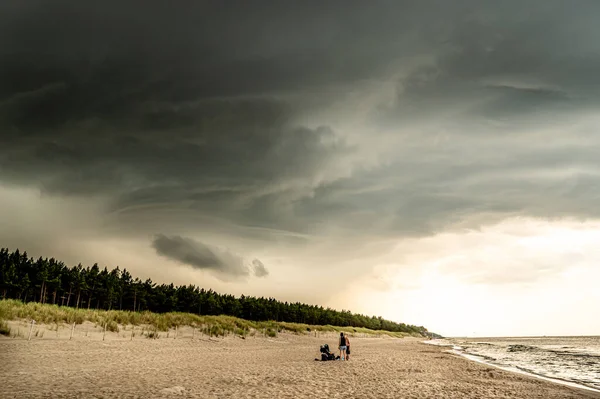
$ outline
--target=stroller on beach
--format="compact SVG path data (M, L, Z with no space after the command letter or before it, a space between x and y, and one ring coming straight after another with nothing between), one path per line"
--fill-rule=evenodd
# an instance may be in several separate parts
M320 347L321 359L315 358L315 361L322 361L339 360L341 356L336 356L335 354L331 353L328 344L325 344Z

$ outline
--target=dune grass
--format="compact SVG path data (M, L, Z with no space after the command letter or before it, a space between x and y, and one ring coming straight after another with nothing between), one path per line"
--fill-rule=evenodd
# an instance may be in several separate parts
M142 325L149 326L154 330L154 337L160 331L164 332L176 327L187 326L200 329L204 334L216 337L230 335L236 335L242 337L251 336L259 333L271 337L276 337L278 333L287 332L298 334L311 334L315 332L344 332L351 335L364 334L375 336L381 336L385 335L398 338L409 336L409 334L363 328L333 326L329 325L311 325L296 323L269 321L256 322L225 315L217 316L200 316L195 314L174 312L159 314L146 311L139 312L112 310L76 309L68 307L30 302L26 303L16 300L0 300L0 333L4 334L5 329L9 335L10 331L4 320L27 319L46 324L81 324L87 321L101 326L106 325L109 331L118 332L121 327Z
M0 335L10 336L11 332L11 330L6 321L2 320L0 320Z

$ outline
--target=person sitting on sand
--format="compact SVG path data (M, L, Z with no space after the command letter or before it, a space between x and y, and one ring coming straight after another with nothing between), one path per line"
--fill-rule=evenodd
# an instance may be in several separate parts
M339 345L340 353L340 358L341 360L345 360L347 346L346 345L346 339L343 332L341 332L340 335L340 341Z
M346 346L346 360L349 360L350 352L350 344L349 337L347 336L345 336Z

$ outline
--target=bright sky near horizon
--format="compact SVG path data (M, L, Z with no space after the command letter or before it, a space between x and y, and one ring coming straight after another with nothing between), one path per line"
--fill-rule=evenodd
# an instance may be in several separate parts
M600 335L600 95L600 1L463 1L199 2L175 8L147 0L141 10L132 3L107 1L95 4L9 0L0 4L0 246L77 263L125 267L134 275L160 282L198 285L225 293L256 295L334 307L419 325L446 336Z

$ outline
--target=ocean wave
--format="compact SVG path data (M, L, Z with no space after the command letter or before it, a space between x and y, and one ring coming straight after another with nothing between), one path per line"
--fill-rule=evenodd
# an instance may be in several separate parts
M593 354L580 352L569 351L551 350L547 350L547 351L556 355L563 356L573 357L578 358L585 358L585 359L589 358L596 359L600 362L600 355Z
M466 351L462 351L463 353L478 357L482 359L483 360L490 362L494 362L498 359L496 358L485 354L470 352Z
M512 345L507 346L507 352L519 352L532 351L536 351L540 350L540 348L532 346L516 344Z

